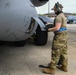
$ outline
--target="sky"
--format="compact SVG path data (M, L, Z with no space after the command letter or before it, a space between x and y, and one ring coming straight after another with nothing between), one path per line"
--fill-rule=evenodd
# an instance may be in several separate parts
M42 5L43 6L35 7L37 11L38 14L45 14L47 13L50 12L50 13L53 12L53 10L51 10L51 8L53 8L54 5L55 5L56 2L58 1L59 3L62 4L64 8L63 8L63 12L68 12L68 13L76 13L76 0L50 0L49 3L47 2L45 5ZM50 9L48 9L48 6L50 7ZM48 5L49 4L49 5Z

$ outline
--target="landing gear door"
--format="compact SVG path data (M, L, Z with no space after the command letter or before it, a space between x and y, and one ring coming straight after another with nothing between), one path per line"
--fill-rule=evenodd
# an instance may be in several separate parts
M37 17L32 17L39 25L42 31L46 31L45 27L46 27L44 23Z
M45 23L53 23L53 19L50 18L46 16L39 16L40 19Z

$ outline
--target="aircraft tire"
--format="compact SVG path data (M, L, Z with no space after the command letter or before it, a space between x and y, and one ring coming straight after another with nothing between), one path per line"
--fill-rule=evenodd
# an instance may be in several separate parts
M15 46L16 46L20 47L25 45L26 43L26 41L25 40L21 41L15 42Z
M0 45L1 47L4 43L4 41L0 41Z
M0 41L0 45L1 47L4 43L4 41Z
M40 27L38 25L36 32L35 38L34 41L35 45L42 46L46 44L47 42L48 36L48 32L46 31L42 31Z

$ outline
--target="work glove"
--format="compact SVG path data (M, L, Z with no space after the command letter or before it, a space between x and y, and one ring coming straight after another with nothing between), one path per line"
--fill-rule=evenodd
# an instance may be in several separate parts
M49 28L53 28L55 26L52 24L48 24L48 26L47 24L45 28L46 30L47 32Z

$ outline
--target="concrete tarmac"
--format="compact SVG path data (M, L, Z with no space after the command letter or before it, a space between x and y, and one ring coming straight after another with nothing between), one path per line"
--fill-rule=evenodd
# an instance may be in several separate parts
M47 33L49 34L48 37L48 41L46 45L44 46L38 46L34 45L34 41L32 39L28 39L25 46L21 47L16 47L14 46L10 43L6 43L2 46L0 46L0 75L49 75L47 74L42 73L42 69L38 66L41 65L47 65L51 60L51 44L53 37L53 33L51 32ZM74 32L70 32L73 31L73 30L70 31L71 26L76 29L76 25L67 25L68 27L69 38L68 45L68 72L65 72L60 70L56 68L56 70L55 75L76 75L76 33Z

